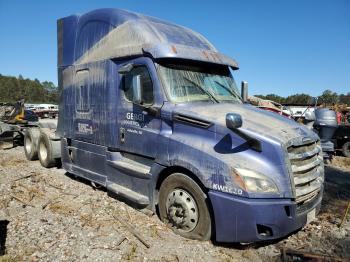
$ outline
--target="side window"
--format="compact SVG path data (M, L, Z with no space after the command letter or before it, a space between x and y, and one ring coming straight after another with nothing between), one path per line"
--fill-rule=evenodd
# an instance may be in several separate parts
M123 77L123 88L125 96L125 97L129 102L133 101L133 77L137 75L141 75L142 100L144 104L153 104L154 100L153 90L153 86L150 75L147 68L144 66L140 66L134 68L128 73Z
M90 89L89 82L89 71L87 70L81 70L76 72L76 88L75 97L76 107L76 111L79 111L84 112L89 111L90 107L90 92L89 87Z

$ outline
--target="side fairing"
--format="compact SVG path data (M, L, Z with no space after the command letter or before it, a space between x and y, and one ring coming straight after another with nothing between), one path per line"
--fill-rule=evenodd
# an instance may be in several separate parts
M84 141L107 146L115 146L117 143L118 131L116 126L117 112L117 102L119 77L116 71L116 66L114 62L108 60L84 65L68 67L61 71L62 79L62 86L60 105L60 119L58 129L58 134L62 137Z

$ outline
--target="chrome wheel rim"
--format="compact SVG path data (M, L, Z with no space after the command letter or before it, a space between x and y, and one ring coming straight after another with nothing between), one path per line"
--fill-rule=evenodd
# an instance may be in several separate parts
M167 198L166 205L167 215L170 223L175 227L185 232L190 232L195 228L198 223L199 214L197 205L194 199L186 190L177 188L170 192Z

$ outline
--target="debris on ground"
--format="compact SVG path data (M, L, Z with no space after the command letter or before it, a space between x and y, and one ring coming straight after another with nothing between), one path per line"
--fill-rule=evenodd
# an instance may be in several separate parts
M339 161L348 162L344 160L335 159L337 164L326 166L326 177L325 192L321 211L316 220L294 234L281 240L270 243L263 243L246 245L232 244L216 244L185 239L173 233L171 229L160 221L157 216L144 211L139 211L120 201L108 196L105 190L92 185L88 182L77 178L61 169L54 168L48 169L41 167L39 162L30 162L25 159L23 148L19 147L0 152L0 238L0 251L4 251L0 256L0 261L75 261L79 260L90 261L117 261L121 260L146 261L280 261L282 255L281 250L293 250L307 254L315 254L326 257L336 257L345 261L350 258L350 219L349 214L339 228L350 199L350 166L339 167Z
M337 167L343 169L350 169L350 159L349 157L335 156L332 160L331 166L332 165L333 167Z

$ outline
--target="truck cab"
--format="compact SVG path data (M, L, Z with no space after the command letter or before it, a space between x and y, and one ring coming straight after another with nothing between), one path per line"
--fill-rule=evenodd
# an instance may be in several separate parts
M200 34L190 29L151 17L118 9L99 9L83 15L73 15L58 20L58 75L60 91L59 119L56 134L61 140L61 157L63 168L69 172L104 186L112 194L129 202L137 208L147 208L159 214L161 220L171 225L175 232L185 237L202 240L214 239L220 242L253 242L281 238L302 227L313 219L319 210L323 191L324 169L318 135L306 128L282 116L256 108L244 102L233 77L238 65L235 60L218 52L214 46Z

